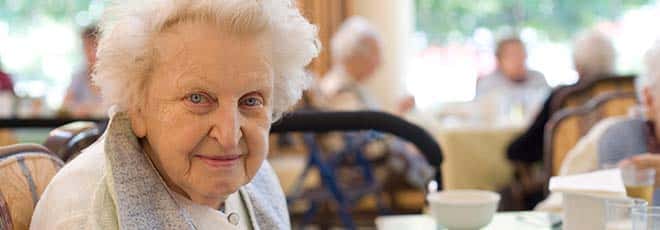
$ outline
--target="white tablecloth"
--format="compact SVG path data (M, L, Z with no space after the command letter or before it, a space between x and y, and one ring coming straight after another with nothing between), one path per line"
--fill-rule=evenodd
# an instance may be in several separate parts
M504 212L502 213L497 213L490 224L482 229L487 230L507 230L511 229L522 230L548 230L552 229L553 224L558 227L560 220L558 216L554 216L551 214L540 212ZM430 216L419 214L421 215L399 215L378 217L376 220L376 225L378 230L397 230L404 229L427 230L446 229L441 227L437 228L434 220Z

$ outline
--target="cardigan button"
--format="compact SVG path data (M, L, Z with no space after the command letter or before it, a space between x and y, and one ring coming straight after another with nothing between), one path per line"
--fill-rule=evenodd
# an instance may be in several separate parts
M239 223L240 218L238 214L234 212L233 212L228 215L228 219L229 223L233 224L234 225L238 225Z

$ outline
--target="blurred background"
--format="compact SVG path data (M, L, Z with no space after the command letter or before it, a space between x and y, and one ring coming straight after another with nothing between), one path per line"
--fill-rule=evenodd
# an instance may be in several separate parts
M656 0L362 0L297 0L297 6L310 21L318 26L323 52L307 67L317 84L304 97L298 109L322 111L349 110L373 110L387 113L420 126L440 147L443 160L440 165L429 164L430 152L422 152L399 138L376 132L319 134L306 143L300 133L279 133L272 135L269 160L274 167L288 196L294 227L310 223L323 229L335 226L352 228L340 203L327 197L307 195L316 191L329 191L327 181L339 184L349 195L357 182L377 188L355 197L349 213L359 226L373 229L376 216L394 213L421 213L425 206L425 196L429 179L441 180L435 186L444 189L479 189L499 192L503 197L499 211L531 210L546 196L549 177L559 175L559 167L570 150L603 117L627 115L642 100L634 94L633 77L643 74L644 55L660 36L660 3ZM68 141L85 132L91 133L81 145L67 145L65 162L95 140L105 127L106 109L89 77L95 60L96 24L102 16L106 0L0 0L0 146L17 143L61 144L61 134L71 131ZM576 54L595 52L576 45L579 37L591 31L611 42L613 66L600 68L603 85L578 72ZM511 38L524 49L519 55L527 80L503 78L489 86L505 88L496 94L480 96L479 85L503 75L498 51L507 45L499 42ZM333 40L350 20L368 29L365 42L351 61L337 60ZM319 176L320 167L309 162L314 153L329 160L336 155L347 159L330 160L338 170L328 173L338 177L331 180ZM349 82L348 89L358 105L336 105L346 102L340 90L332 91L335 80ZM596 95L609 90L626 92L620 104L606 104ZM351 64L359 67L372 66L363 77L345 72ZM308 213L317 200L327 201L319 213ZM542 172L530 176L541 181L529 187L528 168ZM511 93L537 79L540 87L530 87L519 94ZM64 127L60 125L81 120L96 122ZM603 55L596 52L588 60L594 60ZM559 112L576 107L571 114ZM569 120L570 124L561 126L562 119Z
M373 83L371 87L390 108L394 105L392 95L413 94L421 109L436 109L447 103L468 101L474 98L476 80L495 69L494 46L499 38L518 32L526 44L529 53L528 66L544 74L550 86L574 83L578 77L571 63L571 42L580 31L595 27L612 38L619 57L616 66L618 73L634 73L640 70L641 55L654 41L656 30L649 30L660 17L660 8L655 0L591 0L579 1L531 0L495 0L473 1L437 0L376 1L366 0L355 1L345 0L328 1L300 0L307 16L320 26L323 36L327 39L348 15L364 15L384 34L386 64L375 79L392 79L385 83ZM43 99L47 110L56 110L61 105L72 76L78 68L85 63L79 34L82 29L98 20L103 12L104 4L102 0L1 0L0 5L0 57L3 71L11 74L17 96ZM329 67L327 46L323 58L313 68L316 74L322 76Z

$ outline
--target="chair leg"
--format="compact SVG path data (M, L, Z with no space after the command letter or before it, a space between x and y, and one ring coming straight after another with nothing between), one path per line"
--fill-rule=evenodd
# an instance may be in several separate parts
M328 167L323 164L318 164L319 167L323 183L327 189L329 189L335 201L339 207L338 214L342 221L344 225L347 229L355 229L355 226L351 216L351 214L348 203L345 196L341 191L337 183L336 179Z
M350 210L346 204L345 203L340 205L339 215L346 229L356 229L353 219L352 219Z
M334 200L339 206L338 214L344 225L348 229L355 229L354 223L352 219L346 198L340 189L334 174L331 166L324 164L321 158L321 152L320 148L316 144L312 135L305 135L304 138L307 144L310 149L310 164L318 167L321 178L322 183L325 188L329 190Z
M319 206L318 202L312 201L310 205L310 207L303 215L302 222L300 228L300 229L304 229L304 227L310 224L318 212Z

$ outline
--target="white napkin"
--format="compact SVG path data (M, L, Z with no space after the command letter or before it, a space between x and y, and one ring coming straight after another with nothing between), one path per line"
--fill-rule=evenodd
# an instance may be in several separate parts
M625 198L626 194L620 169L611 169L588 173L568 176L556 177L551 178L549 188L553 192L558 192L563 194L562 198L563 202L563 229L568 230L599 230L606 229L604 223L605 204L607 200Z
M553 192L572 193L580 193L617 196L625 196L626 193L620 169L609 169L589 173L566 176L551 177L549 185L549 190Z

